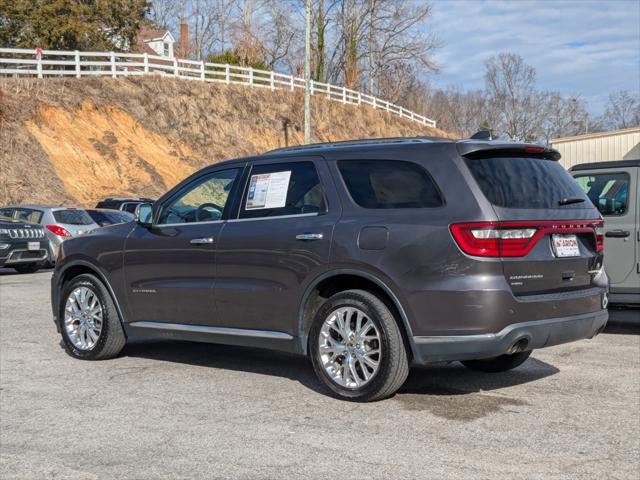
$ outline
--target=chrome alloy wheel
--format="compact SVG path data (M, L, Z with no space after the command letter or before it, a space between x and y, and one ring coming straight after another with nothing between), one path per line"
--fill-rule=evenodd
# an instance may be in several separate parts
M376 374L379 368L381 359L381 335L376 326L361 309L351 307L341 307L329 313L321 328L319 338L319 351L320 361L325 371L334 382L343 387L351 389L359 388L369 383Z
M103 324L103 313L101 304L96 294L90 289L86 287L78 287L71 292L66 301L64 319L65 327L68 337L76 348L87 351L92 349L96 344L100 336Z

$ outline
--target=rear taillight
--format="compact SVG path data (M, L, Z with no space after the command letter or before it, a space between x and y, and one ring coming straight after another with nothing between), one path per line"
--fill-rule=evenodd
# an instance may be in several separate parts
M604 252L604 220L594 221L597 249L598 252Z
M452 235L460 248L464 253L475 256L488 257L521 257L527 255L535 245L540 237L548 233L566 234L575 233L590 233L594 235L598 252L602 251L602 220L580 222L572 221L510 222L480 222L453 224L450 227Z
M46 228L53 233L59 236L64 237L72 237L71 233L64 228L60 226L56 225L46 225Z

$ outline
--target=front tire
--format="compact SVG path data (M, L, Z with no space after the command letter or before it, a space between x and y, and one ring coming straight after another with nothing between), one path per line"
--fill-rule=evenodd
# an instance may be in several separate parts
M503 372L511 370L519 366L527 360L533 351L525 351L512 354L506 354L487 359L462 361L461 363L471 370L480 372L495 373Z
M116 357L123 349L126 339L118 313L111 295L102 282L92 274L82 274L72 279L63 286L60 305L59 318L63 341L67 352L72 356L79 359L98 360Z
M379 400L393 395L402 385L408 376L409 366L408 358L403 339L397 322L387 305L372 293L361 290L349 290L333 295L323 304L316 315L310 331L309 340L309 350L316 375L327 388L338 398L362 402Z

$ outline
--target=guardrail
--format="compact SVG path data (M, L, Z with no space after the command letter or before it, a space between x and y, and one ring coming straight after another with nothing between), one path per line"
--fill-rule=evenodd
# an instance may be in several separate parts
M247 67L198 61L136 53L64 51L55 50L0 48L0 75L33 76L40 78L47 76L107 76L115 78L125 76L152 74L168 75L191 80L231 84L237 84L263 88L297 90L306 88L304 79L293 75L289 75ZM368 105L431 127L436 127L435 121L382 99L340 86L318 82L311 80L310 92L313 95L325 95L329 100L338 101L345 104Z

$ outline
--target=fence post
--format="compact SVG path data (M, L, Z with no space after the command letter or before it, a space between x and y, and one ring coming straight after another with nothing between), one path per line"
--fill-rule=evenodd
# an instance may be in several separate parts
M291 75L290 80L290 90L293 91L294 91L294 83L295 79L294 75Z
M253 86L254 82L253 73L253 67L249 67L249 84Z
M314 95L314 90L315 92L314 85L314 81L312 78L310 81L310 95Z
M372 105L374 109L377 108L377 97L373 97L372 95Z
M149 61L148 54L146 53L144 53L144 74L149 73Z
M275 72L271 71L270 76L270 80L271 90L275 90L275 84L274 73Z
M345 104L346 104L346 89L344 86L342 89L342 103Z
M205 61L203 60L201 60L200 73L200 77L203 82L205 79Z
M225 81L228 85L230 82L230 66L231 65L227 64L225 66Z
M79 51L77 50L75 50L75 65L76 77L79 78L80 78L81 74L80 65L80 58Z
M361 105L361 93L362 92L358 91L357 100L357 104L360 105Z
M385 109L388 113L389 109L389 103L387 100L385 103Z
M111 68L112 78L116 78L116 70L115 55L113 51L110 53Z
M174 71L174 76L179 76L178 64L178 60L177 57L174 57L173 61Z

